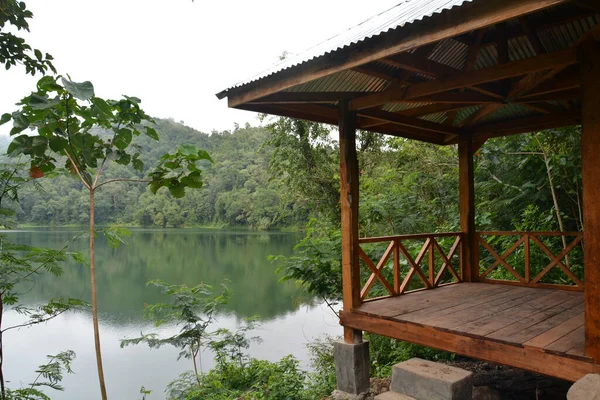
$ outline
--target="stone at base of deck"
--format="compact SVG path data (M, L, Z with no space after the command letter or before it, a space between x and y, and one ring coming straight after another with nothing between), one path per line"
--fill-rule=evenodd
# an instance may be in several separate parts
M600 373L600 365L595 364L583 354L579 307L583 299L582 293L528 288L519 288L479 283L469 283L450 286L366 303L354 311L340 313L341 324L345 326L475 358L511 366L575 382L589 373ZM553 345L536 347L537 343L547 342L547 332L554 335L570 332L565 338L572 342L572 350L556 351L559 346ZM536 342L526 338L535 334L541 336ZM457 326L448 328L450 322Z

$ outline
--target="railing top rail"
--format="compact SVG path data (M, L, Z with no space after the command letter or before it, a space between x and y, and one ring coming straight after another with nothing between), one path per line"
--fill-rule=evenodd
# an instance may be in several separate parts
M360 238L358 243L365 243L388 242L394 240L424 239L435 237L451 237L462 236L465 234L462 232L445 232L441 233L430 233L414 234L410 234L390 236L385 236L365 238Z
M578 236L583 235L583 232L579 231L566 232L552 231L490 231L477 231L476 233L479 235L502 236L520 236L524 235L547 236Z

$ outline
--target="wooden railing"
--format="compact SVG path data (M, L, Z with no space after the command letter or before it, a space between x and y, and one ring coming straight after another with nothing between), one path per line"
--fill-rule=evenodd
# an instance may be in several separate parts
M486 265L477 247L480 270L479 281L491 283L499 283L535 287L543 287L583 291L584 285L571 269L572 265L567 261L570 253L579 245L583 238L583 232L480 232L476 233L478 245L489 255L485 258L495 260L490 265ZM502 252L496 251L484 236L492 237L515 236L519 239ZM573 283L545 283L541 280L556 267ZM532 266L532 253L533 249L538 249L547 256L550 262L534 270ZM557 256L541 238L551 237L561 238L560 243L554 248L561 248ZM499 268L504 268L511 276L506 279L494 279L488 277L494 273L498 274ZM542 260L544 256L534 257L537 262ZM511 262L507 259L512 255L515 260ZM582 258L579 266L583 271L583 263ZM568 242L566 238L572 238Z
M361 300L365 300L377 281L381 283L390 296L397 296L409 291L415 284L412 278L417 277L421 288L430 289L441 285L447 271L454 283L462 281L458 263L453 263L452 259L456 254L460 260L460 246L463 235L461 232L418 234L380 237L359 239L359 246L358 250L360 258L371 272L360 292ZM372 244L375 243L389 243L376 265L360 245ZM436 238L454 238L454 241L448 252L444 251ZM402 278L401 263L401 255L408 267L406 274ZM393 278L392 282L383 274L385 267L389 270L391 266ZM414 258L405 243L409 241L414 245L409 247L413 250ZM427 270L423 271L421 265L427 257ZM414 251L416 240L420 249L417 254ZM436 257L441 265L436 271Z

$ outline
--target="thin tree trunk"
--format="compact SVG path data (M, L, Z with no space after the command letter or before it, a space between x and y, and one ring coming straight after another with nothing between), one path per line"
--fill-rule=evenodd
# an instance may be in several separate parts
M1 327L2 327L3 305L3 294L0 294L0 384L2 399L6 400L6 394L5 381L3 371L4 364L3 343L3 339Z
M89 235L90 237L89 248L91 284L92 308L94 338L98 375L102 400L107 400L107 396L102 361L99 330L97 296L95 268L95 207L94 188L90 188L90 220Z
M554 206L559 227L560 232L564 232L563 220L561 215L556 192L553 182L553 176L552 176L550 163L546 151L537 137L536 135L535 138L542 152L543 158L546 168L550 188ZM563 249L566 249L567 245L566 239L564 235L561 238L563 246ZM568 255L565 255L565 262L567 267L571 267L570 266Z

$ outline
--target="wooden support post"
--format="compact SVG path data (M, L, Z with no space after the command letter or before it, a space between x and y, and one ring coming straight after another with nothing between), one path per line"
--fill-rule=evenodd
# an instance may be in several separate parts
M459 158L459 187L460 209L460 216L461 230L464 236L461 245L461 253L460 260L462 279L466 282L474 282L478 280L479 274L479 261L477 256L478 252L478 244L475 232L475 218L474 189L473 142L471 137L461 136L458 146Z
M360 271L358 249L358 227L359 183L358 161L356 150L356 114L350 110L348 100L344 99L339 102L339 130L341 197L342 259L343 309L348 312L361 304L360 291ZM344 339L346 343L360 343L362 339L362 331L344 327Z
M585 273L585 354L593 359L595 363L600 364L600 197L600 134L600 49L594 40L587 40L580 46L579 53L581 72L582 125L582 138L581 143L583 194L584 259Z

